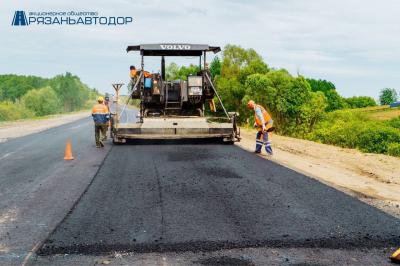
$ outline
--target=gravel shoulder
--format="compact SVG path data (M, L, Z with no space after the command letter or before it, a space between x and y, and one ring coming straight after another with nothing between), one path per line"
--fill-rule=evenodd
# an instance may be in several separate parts
M5 142L10 139L25 136L30 134L39 132L68 123L90 116L90 112L86 111L72 113L66 114L54 115L43 118L16 121L6 122L0 122L0 143Z
M400 218L400 176L399 172L400 158L379 154L363 153L354 149L348 149L295 138L273 135L272 140L274 151L274 157L263 156L265 159L270 160L302 173L353 196L388 213ZM249 151L253 151L255 147L255 131L250 129L242 129L241 134L243 138L237 145L242 148Z

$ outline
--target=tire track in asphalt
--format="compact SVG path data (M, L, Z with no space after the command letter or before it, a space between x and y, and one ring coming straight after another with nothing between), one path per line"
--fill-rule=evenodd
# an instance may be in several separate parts
M161 219L160 224L161 222L161 233L160 240L162 240L164 236L165 227L164 216L164 211L165 213L162 192L162 188L160 180L160 176L159 172L155 163L153 161L153 165L157 181L157 188L159 192L159 201L161 212Z

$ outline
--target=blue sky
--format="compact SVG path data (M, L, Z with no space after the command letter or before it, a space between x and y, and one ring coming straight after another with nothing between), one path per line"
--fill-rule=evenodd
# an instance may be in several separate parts
M330 80L335 83L339 93L346 97L356 95L367 95L377 98L380 89L386 87L400 88L400 17L398 13L400 9L400 1L396 0L373 1L369 0L314 0L216 1L161 1L122 0L106 1L102 0L60 1L40 0L33 1L1 0L0 5L0 74L11 73L49 77L68 71L79 76L87 84L104 92L112 92L111 83L118 81L127 83L129 64L139 65L139 57L132 53L128 54L124 51L127 45L146 43L171 42L204 43L223 46L229 43L240 45L245 48L254 48L271 67L288 69L292 74L300 73L305 76ZM95 11L104 16L132 16L134 20L132 24L121 26L80 26L32 25L25 27L12 27L11 22L16 10L35 11ZM158 60L152 59L147 61L149 70L158 70ZM188 59L181 62L188 63L196 63L197 59Z

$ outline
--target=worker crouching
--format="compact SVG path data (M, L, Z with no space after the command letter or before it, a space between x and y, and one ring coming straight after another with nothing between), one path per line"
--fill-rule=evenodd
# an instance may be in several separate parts
M104 143L103 142L106 138L107 131L109 118L110 118L109 113L108 107L104 104L104 98L100 96L99 98L98 96L98 104L94 105L92 109L92 115L95 125L95 135L96 147L99 148L104 147Z
M263 144L268 155L273 155L272 147L269 134L269 131L273 130L273 122L272 118L269 113L265 109L265 108L260 105L256 104L254 101L250 100L247 105L249 109L254 110L255 114L255 121L254 125L258 130L256 137L256 146L255 153L261 153L262 148Z

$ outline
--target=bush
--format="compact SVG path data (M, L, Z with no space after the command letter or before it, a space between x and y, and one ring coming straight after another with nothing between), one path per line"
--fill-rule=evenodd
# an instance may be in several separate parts
M390 127L386 127L378 124L379 125L371 125L362 132L359 137L358 144L358 148L364 152L379 153L388 153L388 148L390 143L400 142L400 132L396 129Z
M364 96L353 96L355 97L346 98L345 100L350 108L362 108L372 106L376 106L376 102L375 101L372 97Z
M24 105L19 102L18 101L14 103L10 101L3 101L5 102L0 102L0 121L7 121L23 119L30 118L34 116L34 114L31 110L27 109Z
M340 120L333 124L325 122L321 125L322 124L318 125L318 129L317 129L310 134L308 138L311 140L334 145L342 147L353 148L357 148L358 142L358 137L365 126L355 121L350 122L346 122L342 120Z
M386 122L387 125L395 128L400 129L400 117L398 117L387 121Z
M362 130L366 127L365 122L363 122L362 117L359 113L352 112L351 110L341 110L328 113L323 117L322 121L317 124L314 131L308 135L308 139L328 144L331 144L343 147L356 148L357 146L358 137Z
M400 157L400 143L390 143L388 146L388 151L387 153L392 156L395 156Z
M391 147L393 143L400 143L400 132L397 128L393 127L388 122L383 122L370 120L362 113L349 110L342 110L330 113L325 116L322 122L318 123L315 130L308 135L308 139L320 142L350 148L357 148L364 152L379 153L389 153L389 147ZM392 123L398 122L393 118ZM396 149L392 147L391 150Z
M344 98L342 97L337 93L335 85L332 82L324 80L319 80L308 78L307 81L310 85L312 91L314 92L318 92L318 91L322 92L325 96L327 100L327 105L325 109L328 112L336 110L343 109L347 107L347 104Z
M247 77L245 87L246 87L245 96L243 97L242 106L245 106L246 102L251 99L267 108L270 112L279 133L294 136L304 136L313 130L314 126L321 118L327 105L326 98L322 92L312 92L309 83L302 77L294 77L284 70L272 70L265 74L254 74Z
M22 101L27 108L34 112L36 116L41 116L53 114L60 112L61 105L59 100L54 90L50 87L44 87L44 88L32 90L28 91L22 98Z

